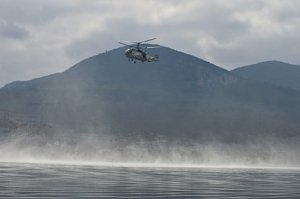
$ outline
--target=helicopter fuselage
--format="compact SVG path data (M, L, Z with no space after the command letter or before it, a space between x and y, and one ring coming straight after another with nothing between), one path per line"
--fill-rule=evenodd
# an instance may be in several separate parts
M125 55L128 59L130 61L134 61L134 63L136 63L135 60L137 60L143 62L147 61L149 62L154 61L158 61L158 57L157 55L153 56L146 54L144 51L133 48L132 48L125 50Z

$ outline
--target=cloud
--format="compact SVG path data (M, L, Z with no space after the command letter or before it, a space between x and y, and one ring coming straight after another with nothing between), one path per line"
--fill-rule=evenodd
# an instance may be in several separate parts
M296 0L258 0L254 1L248 0L235 0L229 1L213 0L209 1L199 0L182 1L176 0L160 0L143 1L133 0L129 3L122 0L111 1L107 0L99 1L67 0L63 1L57 0L29 0L25 1L19 0L1 0L0 5L0 40L2 47L0 51L0 67L1 73L0 86L13 80L28 79L51 73L62 71L79 61L88 57L119 46L117 42L121 40L138 41L153 37L157 37L156 43L189 53L228 69L269 59L276 59L300 65L300 50L298 46L300 31L300 2Z
M29 34L27 30L15 24L4 21L3 21L1 22L0 23L0 36L15 39L22 39L28 37L28 33Z

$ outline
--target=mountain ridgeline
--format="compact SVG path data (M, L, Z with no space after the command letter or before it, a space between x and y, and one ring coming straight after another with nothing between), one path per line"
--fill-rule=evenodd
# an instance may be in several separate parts
M267 62L263 62L247 66L242 67L232 70L233 73L245 78L251 80L257 81L263 83L268 83L286 88L296 89L294 90L300 91L300 66L296 65L289 64L277 61L265 61Z
M125 48L120 48L97 55L82 61L64 72L28 81L11 83L0 89L0 109L28 114L37 116L41 122L74 134L90 132L97 133L104 133L126 137L143 137L151 139L158 137L162 137L172 140L191 140L199 142L204 142L208 140L216 140L224 142L243 142L268 138L287 140L292 140L299 137L300 121L300 93L294 90L254 81L239 76L239 72L230 72L203 60L168 48L163 47L154 51L160 55L160 61L151 63L137 63L129 62L123 55Z

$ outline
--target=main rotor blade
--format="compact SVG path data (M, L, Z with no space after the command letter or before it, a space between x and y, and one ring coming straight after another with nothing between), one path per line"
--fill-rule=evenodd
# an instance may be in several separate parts
M156 39L157 38L154 38L150 39L138 42L134 42L134 43L139 45L140 44L148 42Z
M145 47L148 49L161 48L161 46L147 46L149 47Z
M137 43L135 42L122 40L118 42L129 44L128 45Z
M156 39L157 38L153 38L151 39L146 40L139 42L141 43L148 42Z
M135 48L135 46L129 45L122 42L118 42L118 43L126 46Z

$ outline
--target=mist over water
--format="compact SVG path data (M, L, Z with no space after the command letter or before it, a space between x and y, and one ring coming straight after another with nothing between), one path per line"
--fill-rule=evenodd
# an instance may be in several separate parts
M215 141L202 143L198 142L186 142L179 140L168 141L162 138L156 138L151 140L143 138L128 139L105 134L99 135L91 133L70 135L68 134L58 134L51 138L39 135L18 133L0 140L0 162L54 163L82 164L119 165L137 165L141 166L146 165L155 166L204 167L202 166L215 167L299 167L300 163L297 146L289 145L272 140L258 142L236 143L223 143Z
M162 58L159 62L151 64L133 64L124 60L123 54L125 49L121 48L97 55L82 61L64 72L25 82L16 82L6 86L2 93L2 109L22 112L26 120L29 115L36 115L36 128L32 129L38 133L28 131L22 132L9 132L7 137L0 135L0 162L57 162L99 164L134 164L200 166L229 166L254 167L258 166L275 167L296 167L300 165L298 126L298 112L300 95L267 85L258 84L241 79L225 70L205 61L178 51L163 47L158 52ZM7 124L14 124L21 129L32 124L21 124L11 113ZM51 128L61 127L52 134Z
M194 144L178 140L169 142L161 138L149 140L140 138L131 140L104 134L98 135L90 133L71 136L67 134L56 135L51 138L40 135L18 133L0 140L0 198L134 198L236 198L300 198L300 173L298 156L293 147L289 148L285 145L275 144L275 142L263 145L259 143L237 144L229 144L213 142L200 144Z

